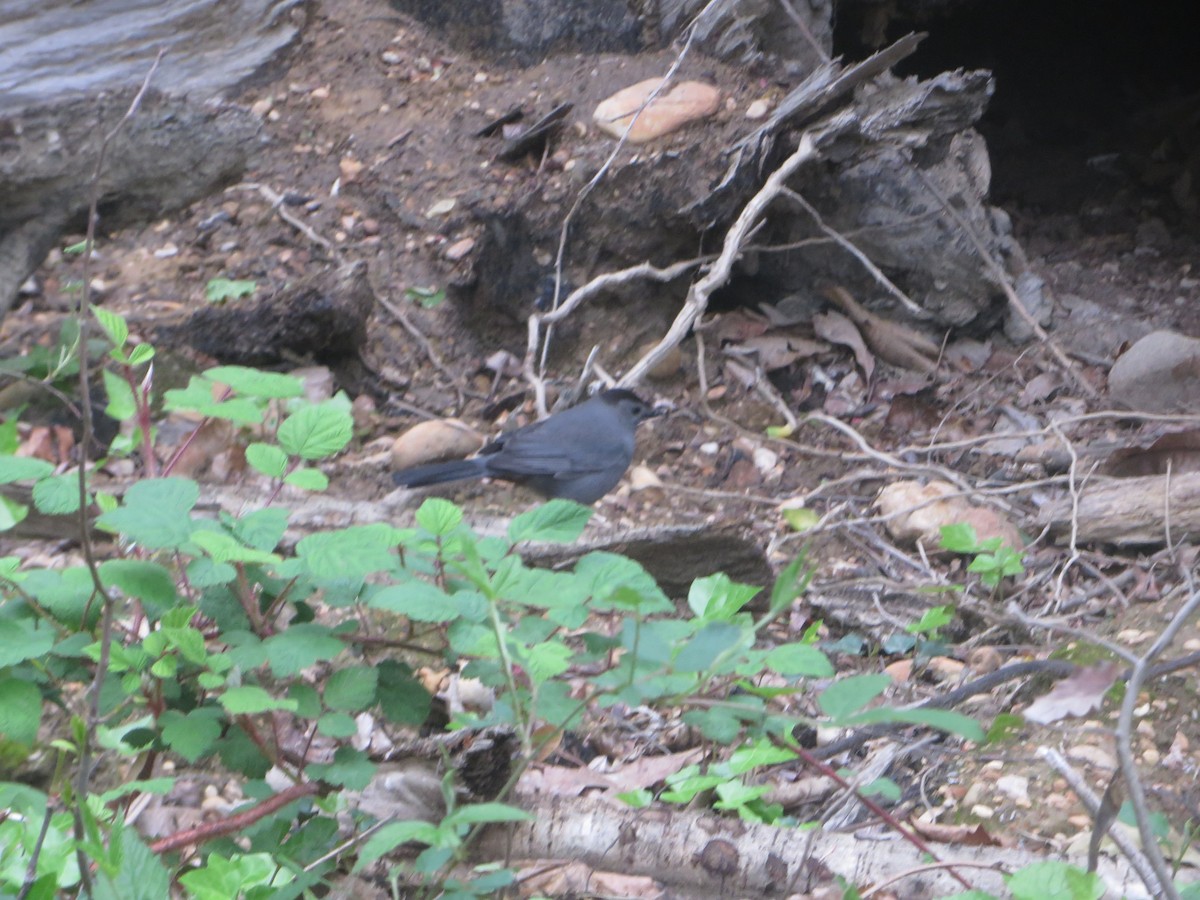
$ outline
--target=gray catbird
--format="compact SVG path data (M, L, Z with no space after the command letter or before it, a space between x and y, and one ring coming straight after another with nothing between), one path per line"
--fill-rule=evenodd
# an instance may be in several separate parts
M616 486L632 460L635 447L635 431L639 422L659 414L632 392L623 389L609 389L572 408L500 436L472 458L405 469L392 474L397 485L414 487L489 476L524 484L546 497L570 499L587 505L595 502Z

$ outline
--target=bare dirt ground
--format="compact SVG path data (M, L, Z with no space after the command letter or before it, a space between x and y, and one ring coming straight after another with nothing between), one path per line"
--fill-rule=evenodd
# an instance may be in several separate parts
M596 99L663 68L669 53L594 67L567 56L522 72L472 60L373 0L320 4L286 70L237 98L263 115L263 145L245 183L170 220L103 238L97 275L101 301L147 330L202 306L206 282L217 277L254 280L264 294L331 264L334 258L368 261L378 296L403 309L432 354L382 305L373 316L364 357L375 377L370 391L375 410L354 458L335 472L333 493L367 504L393 490L383 459L389 440L417 418L408 409L475 420L486 431L492 377L481 365L497 349L524 354L523 326L478 320L448 300L427 309L413 300L413 289L441 290L465 274L478 225L469 213L524 191L577 191L569 160L584 139L569 125L560 155L512 164L493 162L494 147L473 135L489 118L520 102L545 110L569 96L584 121ZM819 532L811 541L819 595L836 595L862 587L880 636L903 628L915 614L879 605L928 583L910 548L899 562L869 506L882 483L902 476L825 426L807 425L788 441L766 439L763 426L778 423L770 407L713 358L707 361L708 395L701 397L694 346L688 343L678 373L646 385L649 395L676 405L678 413L643 430L638 458L665 486L633 493L625 486L598 507L613 530L652 523L732 526L759 546L773 566L788 561L807 538L794 534L776 508L787 497L808 496L810 508L860 522ZM1035 166L1023 191L1006 175L1016 233L1058 298L1056 338L1077 355L1086 379L1103 391L1106 368L1124 343L1158 326L1200 332L1200 273L1193 272L1195 241L1161 192L1122 190L1129 180L1086 184L1074 211L1048 210L1038 200ZM1022 730L1016 739L966 754L935 748L892 776L908 787L907 810L952 823L983 821L994 838L1059 856L1091 826L1074 796L1034 753L1041 744L1063 747L1100 791L1115 767L1111 702L1091 719ZM973 367L946 372L901 416L882 393L860 395L839 410L877 449L912 460L911 448L925 440L978 436L1001 429L1004 407L1024 410L1036 422L1105 405L1079 397L1038 346L1013 347L992 336ZM1071 624L1139 650L1159 631L1177 602L1160 599L1175 575L1155 549L1111 555L1093 547L1057 586L1068 550L1039 535L1032 518L1043 498L1032 490L1014 497L1012 517L1034 542L1026 555L1031 587L1014 598L1034 613L1063 613ZM1155 683L1147 692L1134 749L1177 829L1190 817L1200 738L1193 676L1186 672ZM584 309L571 347L599 345L606 368L619 373L666 326L675 308L632 300ZM78 274L78 260L55 253L43 269L44 294L7 318L5 332L49 333L75 297L66 287ZM956 658L990 646L1003 658L1042 657L1073 642L976 619L956 632ZM1032 480L1034 472L1005 455L971 451L936 456L982 480ZM530 497L494 487L470 487L457 494L482 515L525 507ZM1036 693L1007 686L965 708L986 723L996 712L1020 708ZM898 698L946 690L971 670L945 683L929 673L897 688ZM287 208L309 231L288 224L250 184L295 198ZM1132 444L1136 433L1104 420L1094 425L1093 439ZM723 87L740 101L763 86L722 69ZM849 630L816 608L792 617L795 629L823 617L832 640ZM820 362L827 373L844 373L855 365L848 352ZM576 377L583 356L554 360L564 380ZM968 580L944 558L931 566L948 581ZM838 666L875 668L879 661L840 657ZM506 379L499 395L520 391L519 380ZM1181 645L1194 650L1200 639L1190 630Z

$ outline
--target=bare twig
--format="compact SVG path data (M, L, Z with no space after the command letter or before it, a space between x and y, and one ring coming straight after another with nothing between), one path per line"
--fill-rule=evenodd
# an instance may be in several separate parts
M89 690L89 701L84 738L78 750L78 771L75 785L74 824L81 881L87 897L93 895L90 870L81 845L86 835L79 807L86 802L92 764L91 753L100 716L101 697L111 653L115 600L106 592L100 576L94 548L88 498L88 455L94 436L90 382L89 337L92 299L90 269L94 246L100 196L100 183L110 146L122 129L136 114L165 52L164 48L158 52L140 87L121 118L101 141L91 181L82 273L83 289L78 306L80 407L82 437L79 444L80 458L78 473L79 508L78 512L80 543L93 586L93 592L87 603L99 598L102 604L100 646L95 675Z
M570 225L586 199L605 177L627 143L629 135L642 113L670 84L690 51L696 32L696 23L707 11L721 0L710 0L687 26L684 44L661 81L633 114L625 130L602 165L577 195L562 223L555 260L555 280L552 310L556 310L560 300L563 268ZM536 379L530 379L535 389L539 417L546 415L543 378L552 335L552 326L546 332L542 346Z
M1037 752L1067 783L1083 804L1090 816L1096 817L1101 807L1101 801L1088 784L1070 764L1060 752L1052 748L1040 747ZM1111 832L1111 838L1147 887L1153 894L1156 878L1154 870L1144 855L1123 832Z
M709 298L713 292L728 281L735 261L739 258L746 238L770 204L782 193L787 179L801 166L816 159L817 153L813 134L806 131L800 138L799 146L767 179L762 188L748 201L726 235L721 252L709 271L691 287L688 298L668 331L655 347L634 365L619 382L621 386L635 386L646 373L660 363L671 350L679 344L706 310Z
M818 229L839 246L855 257L864 268L879 284L902 304L913 316L923 320L930 318L930 314L910 298L875 265L865 253L847 238L824 222L820 214L802 195L790 189L784 189L784 195L802 207L813 220Z
M331 241L317 233L313 228L290 213L285 205L283 196L266 185L246 182L226 188L226 192L237 191L253 191L258 193L271 204L272 209L286 222L311 241L337 257L338 253L337 247Z

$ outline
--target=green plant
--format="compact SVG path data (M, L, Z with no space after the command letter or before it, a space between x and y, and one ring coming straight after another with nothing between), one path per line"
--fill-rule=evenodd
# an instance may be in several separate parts
M208 303L221 304L229 300L235 300L245 296L253 295L257 288L257 283L252 280L238 280L223 278L212 278L205 285L205 298Z
M970 524L960 523L941 527L941 547L946 550L974 557L967 570L979 575L981 583L994 590L1005 577L1023 575L1025 571L1021 551L1003 543L1001 537L993 537L983 541L979 540L974 528Z
M279 504L287 489L324 490L328 482L318 463L344 450L354 434L347 398L308 403L298 378L233 366L213 368L163 396L164 410L234 423L247 436L246 460L265 481L261 503L236 513L201 514L199 484L172 473L177 456L158 458L149 345L132 343L122 318L98 309L94 314L108 340L104 375L109 414L128 425L110 453L139 458L145 474L119 497L88 491L87 500L100 510L94 526L117 541L109 557L55 568L23 566L16 557L0 558L0 762L14 767L39 754L53 759L45 790L0 783L0 805L17 813L0 820L0 891L47 897L62 889L102 896L165 896L172 881L193 897L302 895L352 859L360 868L404 844L425 848L393 873L407 885L441 886L454 896L486 896L508 883L512 873L492 866L456 882L446 874L481 823L518 820L528 814L501 801L463 805L447 781L440 822L391 822L338 854L340 796L369 784L377 764L352 744L358 714L369 713L388 728L421 724L432 702L408 663L378 649L398 630L424 654L452 661L496 693L490 711L461 714L451 727L502 725L514 730L527 760L558 734L616 703L675 707L707 739L729 748L726 760L673 778L663 799L682 803L701 795L747 819L787 823L744 778L757 769L796 758L792 734L803 721L770 702L835 674L812 629L798 641L769 642L766 628L805 588L811 573L799 559L781 573L759 618L746 609L759 590L719 574L695 580L683 616L639 563L611 553L588 552L568 571L530 568L517 551L524 542L574 542L592 510L555 500L515 517L504 536L480 536L453 503L430 498L418 510L411 528L379 523L313 532L282 553L290 512ZM186 763L215 767L242 778L248 800L235 833L213 828L198 866L177 872L169 841L150 846L123 824L123 809L137 794L170 790L171 776L102 790L113 763L146 773L166 754ZM885 676L863 675L832 681L815 697L823 721L844 726L887 721L920 722L981 740L980 727L964 716L941 710L896 710L876 702L889 683ZM25 482L40 512L78 513L81 495L78 475L58 475L49 463L11 455L12 439L0 445L0 483ZM327 762L314 763L279 739L281 721L308 744L319 737L334 748ZM272 768L291 786L272 790L263 779ZM357 812L351 818L364 835L370 823Z

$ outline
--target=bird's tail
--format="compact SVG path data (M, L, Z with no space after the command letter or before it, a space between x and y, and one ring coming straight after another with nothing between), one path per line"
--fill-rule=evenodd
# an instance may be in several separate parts
M416 487L482 477L487 473L482 462L477 458L467 459L419 466L406 469L393 473L393 480L399 486Z

